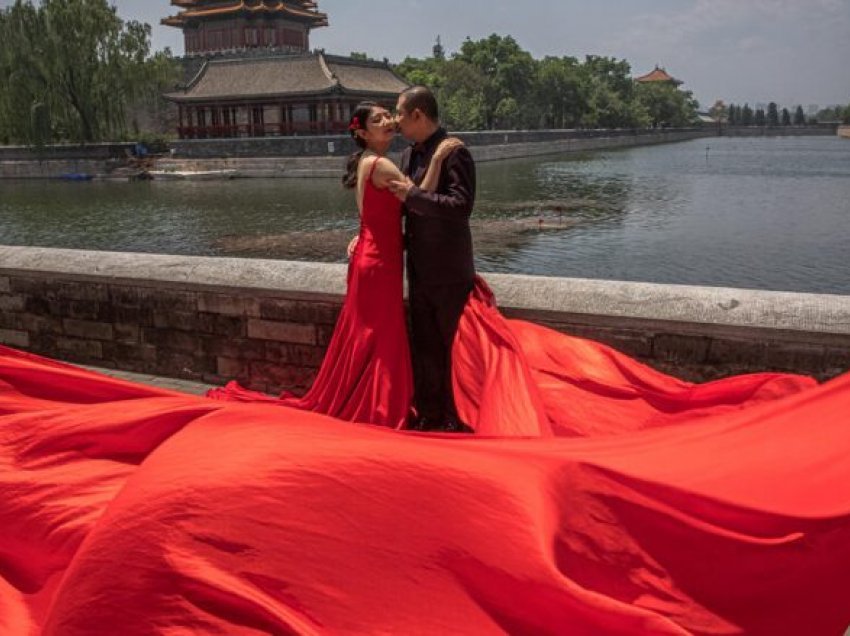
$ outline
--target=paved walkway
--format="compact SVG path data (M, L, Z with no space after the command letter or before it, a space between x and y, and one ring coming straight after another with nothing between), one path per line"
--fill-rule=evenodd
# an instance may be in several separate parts
M202 395L208 390L214 387L212 385L165 377L92 367L83 365L78 365L84 368L104 374L113 377L128 381L191 394Z

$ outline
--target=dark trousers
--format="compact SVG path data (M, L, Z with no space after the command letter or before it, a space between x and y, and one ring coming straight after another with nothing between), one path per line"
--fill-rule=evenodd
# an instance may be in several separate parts
M451 351L459 320L473 286L471 282L445 285L425 285L411 280L409 290L411 325L411 351L413 360L416 408L419 416L437 422L457 421L458 417L453 395L451 376Z

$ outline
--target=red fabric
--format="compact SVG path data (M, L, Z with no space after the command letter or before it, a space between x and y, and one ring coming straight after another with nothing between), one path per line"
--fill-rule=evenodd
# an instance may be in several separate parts
M626 432L693 422L703 417L727 413L786 396L816 386L813 378L789 374L767 373L742 375L700 385L689 383L661 373L597 342L569 336L524 321L508 321L498 311L493 294L484 281L479 277L460 322L453 352L453 376L455 397L461 418L480 434L542 437L553 436L583 437L616 435Z
M702 402L694 420L680 414L659 426L649 415L649 385L670 405L681 404L680 383L646 372L628 399L623 377L634 369L607 349L583 343L598 368L571 367L572 377L595 378L595 390L580 389L599 406L605 393L618 406L597 411L616 426L587 436L530 438L416 434L348 423L274 404L220 402L127 383L0 347L0 633L13 635L336 634L840 634L850 622L850 424L850 376L784 396L730 408L728 396L714 392L719 411ZM632 404L641 427L622 422ZM551 395L544 390L539 397L548 412Z
M454 385L460 412L476 435L425 434L397 431L410 404L410 368L401 302L401 252L398 207L387 195L367 186L361 242L350 270L348 297L318 380L305 398L273 399L232 386L212 400L133 384L0 347L0 635L143 636L294 634L504 634L553 635L666 634L839 635L850 622L850 374L823 386L794 375L759 374L694 386L657 372L607 347L501 317L484 282L479 280L461 320L454 350Z
M400 428L405 425L412 404L413 382L403 297L403 254L401 216L401 203L389 190L376 188L371 178L379 161L374 160L364 187L360 231L356 248L349 265L347 295L321 368L310 390L301 398L289 395L277 399L243 388L236 381L208 393L209 398L225 401L255 402L261 401L330 415L341 420Z

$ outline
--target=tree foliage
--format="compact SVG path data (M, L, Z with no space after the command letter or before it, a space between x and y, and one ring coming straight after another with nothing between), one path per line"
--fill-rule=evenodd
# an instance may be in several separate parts
M779 117L778 105L774 102L771 102L768 107L767 116L767 125L774 127L779 126L780 122Z
M124 22L106 0L45 0L37 7L29 0L17 0L12 6L0 12L0 80L5 88L0 95L0 137L2 141L35 144L66 140L88 142L120 138L126 133L126 115L129 105L145 100L158 99L162 89L175 80L177 71L169 52L150 53L151 26L134 21Z
M452 128L466 130L540 128L633 128L653 125L674 126L690 125L695 119L697 105L690 93L676 90L673 86L643 88L631 79L631 67L627 61L609 57L589 56L582 60L566 56L550 56L537 60L520 46L514 38L495 34L479 40L466 39L457 53L426 58L407 58L396 67L396 72L413 84L425 84L435 90L440 101L445 124Z

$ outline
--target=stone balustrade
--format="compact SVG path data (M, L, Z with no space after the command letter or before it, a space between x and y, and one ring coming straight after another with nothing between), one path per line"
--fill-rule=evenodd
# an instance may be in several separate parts
M190 257L0 246L0 343L65 360L101 367L219 384L234 379L263 391L302 390L312 382L332 333L345 291L345 265L246 259ZM770 370L801 372L826 380L850 369L850 296L786 293L733 289L489 274L485 275L508 317L536 321L562 332L603 341L660 369L697 381L735 373Z

